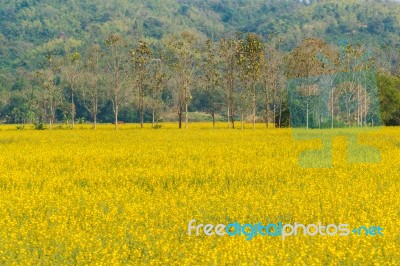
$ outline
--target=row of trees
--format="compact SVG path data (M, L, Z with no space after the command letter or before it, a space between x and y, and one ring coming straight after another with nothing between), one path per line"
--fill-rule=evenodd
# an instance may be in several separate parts
M345 44L346 56L341 55L339 47L333 47L316 38L309 38L291 52L286 54L280 51L278 42L264 42L260 36L252 33L240 34L215 41L203 39L191 32L184 32L159 42L150 44L144 41L133 44L119 34L111 34L101 43L95 44L82 51L67 52L64 56L48 56L42 67L33 73L25 74L26 80L21 87L14 92L5 111L9 122L18 123L49 123L51 129L58 120L64 120L74 126L77 116L92 120L95 128L100 114L103 120L111 120L110 114L117 130L123 112L133 112L143 128L145 121L155 123L165 114L175 113L180 127L188 127L190 111L200 110L210 114L215 125L216 117L223 117L230 128L236 127L235 121L239 121L242 129L246 120L250 120L255 128L256 122L263 120L268 128L271 123L280 126L288 126L290 122L286 86L286 79L299 78L332 73L336 71L346 71L346 67L361 58L366 49ZM370 60L359 67L364 68L372 67L374 62Z

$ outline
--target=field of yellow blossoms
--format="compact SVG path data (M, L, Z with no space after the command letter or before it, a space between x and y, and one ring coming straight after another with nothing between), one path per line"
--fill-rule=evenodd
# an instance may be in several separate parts
M0 265L114 265L118 264L185 265L242 265L400 265L400 128L386 128L359 137L360 141L375 146L381 151L382 162L373 164L351 164L346 161L346 140L340 137L334 140L334 167L325 169L301 168L297 164L300 152L308 147L318 147L318 140L302 141L294 140L291 129L266 129L261 124L253 131L250 124L246 130L227 130L225 124L218 124L215 130L209 123L190 124L188 130L177 130L175 124L166 124L160 129L146 128L142 130L136 125L121 125L120 131L114 131L111 125L100 126L95 132L88 126L78 126L73 130L17 130L15 126L0 126ZM281 237L256 236L250 241L244 237L188 235L188 222L194 218L198 224L277 222L298 223L348 223L351 228L359 226L382 226L384 236L351 235L347 236L292 236L282 241Z

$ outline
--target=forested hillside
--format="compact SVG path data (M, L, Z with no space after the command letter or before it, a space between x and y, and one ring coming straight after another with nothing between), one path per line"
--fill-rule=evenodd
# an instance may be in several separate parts
M0 5L1 52L4 57L3 66L10 64L14 67L32 63L26 52L46 52L61 49L57 40L61 37L69 40L65 48L73 49L85 44L88 40L92 41L99 40L111 32L116 32L134 38L144 36L148 38L159 39L188 28L215 38L230 32L255 32L267 38L274 34L283 40L283 47L291 50L303 37L320 37L330 41L342 39L344 34L353 39L386 47L399 47L400 17L400 8L398 4L385 1L307 1L311 4L304 4L295 0L280 1L276 0L256 0L250 1L228 0L149 0L125 0L107 1L103 0L89 1L17 0L3 0Z
M212 45L216 50L222 39L235 39L235 33L256 33L261 42L280 54L276 60L284 69L286 57L308 37L320 38L330 45L342 43L344 39L353 44L360 44L371 49L375 56L375 66L381 72L379 85L391 88L382 92L381 99L388 97L394 101L387 121L397 122L396 113L400 106L395 99L399 93L398 82L399 69L400 29L400 4L393 1L364 1L352 0L342 1L254 0L250 1L234 0L125 0L107 1L103 0L89 1L17 0L3 0L0 4L0 92L2 96L0 103L1 117L11 122L40 120L38 100L33 105L32 98L36 87L43 87L43 77L54 74L54 85L62 89L64 99L56 109L56 121L71 116L60 105L71 101L70 92L74 86L65 69L79 61L79 70L87 72L89 59L93 60L93 46L97 45L104 64L106 56L112 56L113 41L111 35L120 37L126 48L127 55L136 74L133 79L137 80L140 71L134 61L139 59L129 55L129 50L140 49L140 39L151 51L152 59L158 59L171 53L172 36L187 32L196 40L197 57L196 78L209 77L204 70L207 63L207 49L206 40L210 39ZM122 119L128 121L150 120L151 114L150 95L132 97L131 105L123 110ZM172 88L179 86L173 73L180 70L169 63L164 86L169 89L163 90L161 97L164 108L159 112L183 114L176 110L177 94ZM210 99L203 84L197 80L190 85L190 111L210 111ZM82 91L77 89L85 84L80 83L76 90L76 103L72 102L78 116L92 119L83 99ZM104 103L98 111L102 121L112 122L113 101L105 96ZM217 112L223 115L222 109L230 108L219 103ZM240 94L235 87L236 101L240 103ZM226 102L227 95L219 92L219 97ZM223 84L216 81L222 91L227 91ZM135 89L140 94L137 83L132 83ZM180 53L175 43L175 53ZM211 64L222 64L217 60ZM103 65L103 71L107 72L107 67ZM55 73L48 73L50 68Z

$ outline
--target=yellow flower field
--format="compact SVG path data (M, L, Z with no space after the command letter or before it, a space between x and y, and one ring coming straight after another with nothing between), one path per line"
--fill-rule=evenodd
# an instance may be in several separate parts
M136 125L121 125L121 130L115 132L112 125L102 125L97 131L90 130L90 126L78 125L75 130L16 130L14 126L1 126L0 132L0 264L31 265L116 265L120 264L183 265L292 265L400 265L400 128L387 128L359 137L361 141L381 149L382 161L376 164L351 164L346 162L346 143L344 138L336 138L334 144L334 168L306 169L298 167L298 158L301 151L308 147L318 147L318 140L294 141L291 129L266 129L264 124L253 130L249 124L246 130L227 130L225 124L218 124L216 130L208 123L190 124L189 130L177 130L175 124L164 124L161 129L152 129L148 126L142 130ZM255 236L251 241L242 236L188 236L188 222L193 219L199 224L278 222L293 223L348 223L351 228L361 226L382 226L384 236L351 235L347 236L290 236L283 241L280 237Z

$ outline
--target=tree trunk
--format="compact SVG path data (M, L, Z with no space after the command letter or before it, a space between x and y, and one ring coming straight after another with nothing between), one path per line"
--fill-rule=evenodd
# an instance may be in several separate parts
M50 125L50 130L52 129L55 115L54 116L55 111L52 105L50 108L50 111L49 121Z
M320 111L319 116L319 129L321 129L322 121L322 116Z
M143 90L144 89L140 88L140 98L139 102L140 100L139 106L140 104L140 123L142 129L144 126L144 95ZM142 86L141 84L140 86Z
M331 127L333 130L334 126L334 92L332 88L331 97Z
M243 131L244 127L244 113L242 109L241 114L241 128Z
M184 82L184 93L185 109L185 129L188 129L188 107L189 99L188 86L188 82L186 79Z
M97 113L95 113L93 114L94 124L94 130L96 130L97 126Z
M367 96L367 91L365 91L364 102L364 108L365 112L364 119L364 126L367 126L367 112L368 114L367 105L367 100L368 94Z
M186 100L185 105L185 129L188 129L188 103Z
M180 102L179 105L178 113L179 121L179 129L183 128L182 127L182 110L183 112L182 108L182 104Z
M282 93L280 98L279 113L279 117L278 124L278 128L281 128L282 110L282 100L283 102L282 97Z
M265 87L266 91L266 127L268 130L269 126L269 99L268 90L267 86Z
M229 110L229 115L228 119L229 123L229 128L235 129L233 128L235 128L233 111L232 104Z
M233 103L233 79L232 74L233 76L233 71L232 67L234 66L231 66L230 72L228 75L228 80L227 84L228 90L228 128L233 128L234 130L234 122Z
M213 123L213 128L215 128L215 114L214 110L211 114Z
M115 130L118 130L118 105L116 105L115 108Z
M75 123L75 111L74 96L74 92L72 88L71 93L71 108L72 124L72 129L74 129Z
M253 83L252 87L253 95L252 103L253 101L253 128L255 131L256 125L256 95L255 86Z
M153 107L152 114L152 125L154 128L155 124L155 111Z
M227 112L228 124L228 129L232 128L231 127L230 120L230 111L229 100L228 102L228 108Z
M278 81L274 80L274 88L273 103L273 123L275 129L276 127L276 102L277 86L277 82Z
M357 121L358 127L361 127L362 111L361 113L360 105L361 107L360 102L360 89L357 85Z
M145 127L144 126L144 113L142 108L141 112L140 117L141 115L140 122L141 120L140 124L141 122L141 128Z
M309 129L309 103L307 98L306 116L306 129Z

